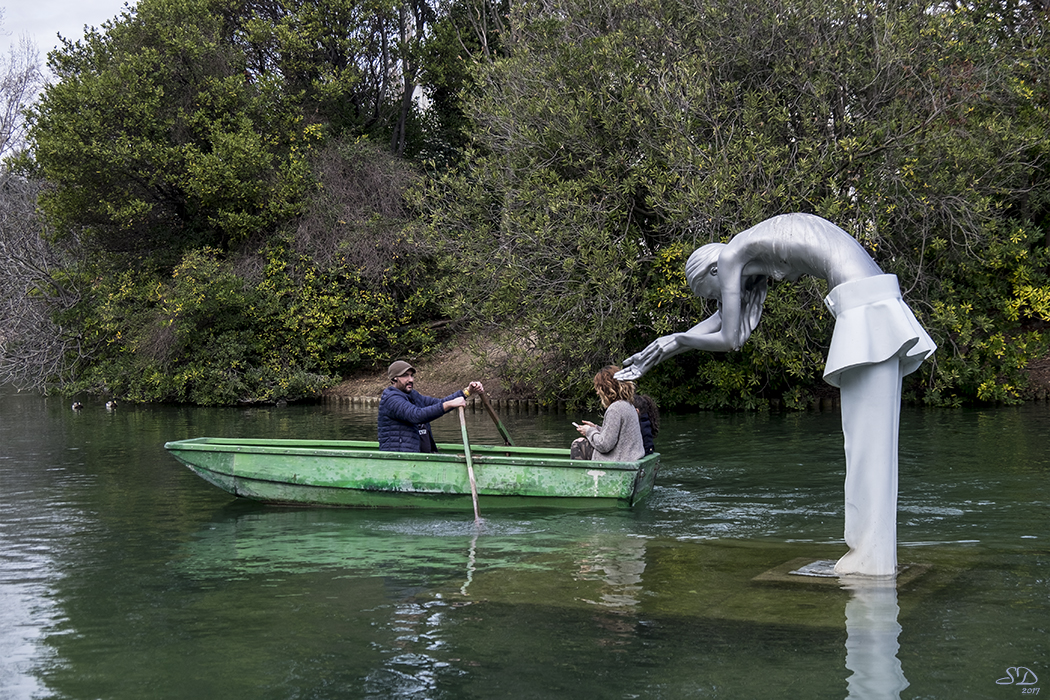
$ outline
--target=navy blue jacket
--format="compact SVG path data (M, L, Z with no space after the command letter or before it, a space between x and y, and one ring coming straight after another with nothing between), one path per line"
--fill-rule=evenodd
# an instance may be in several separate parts
M655 451L655 447L652 432L652 426L650 417L648 413L639 413L639 424L642 435L644 451L646 455L651 454Z
M410 452L432 452L436 449L429 422L445 414L442 403L463 395L463 391L459 391L445 398L437 398L424 395L413 389L409 394L390 385L384 390L380 400L378 422L379 449L385 451Z

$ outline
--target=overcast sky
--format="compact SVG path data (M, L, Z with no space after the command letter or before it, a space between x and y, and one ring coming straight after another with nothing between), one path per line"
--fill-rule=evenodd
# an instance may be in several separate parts
M84 25L101 27L102 23L120 14L124 10L125 0L0 0L0 6L3 10L0 47L5 55L12 44L17 42L23 34L28 34L35 43L40 53L41 61L46 61L46 54L59 44L58 33L67 39L76 40L82 38ZM135 5L134 0L127 0L128 4Z

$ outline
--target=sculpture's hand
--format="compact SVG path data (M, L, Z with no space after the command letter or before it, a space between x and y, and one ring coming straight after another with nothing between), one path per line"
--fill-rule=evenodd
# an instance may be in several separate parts
M677 353L680 348L676 335L668 335L659 338L651 343L643 350L624 360L624 368L614 375L619 381L632 381L639 378L655 365Z
M624 381L633 381L639 378L644 374L644 370L640 369L637 365L631 365L625 367L615 374L614 376L617 380ZM637 354L625 359L624 364L628 365L639 355Z

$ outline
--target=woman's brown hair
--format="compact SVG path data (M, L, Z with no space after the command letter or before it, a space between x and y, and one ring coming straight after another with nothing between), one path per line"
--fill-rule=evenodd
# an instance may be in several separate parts
M617 366L607 365L594 376L594 387L602 401L604 407L607 407L617 400L623 400L633 405L635 386L633 382L617 380L614 375L621 369Z

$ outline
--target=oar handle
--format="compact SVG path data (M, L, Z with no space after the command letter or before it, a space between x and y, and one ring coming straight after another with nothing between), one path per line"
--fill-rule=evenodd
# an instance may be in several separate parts
M485 392L481 391L479 394L482 400L483 405L489 415L495 424L499 433L504 440L507 446L514 446L514 443L492 406Z

